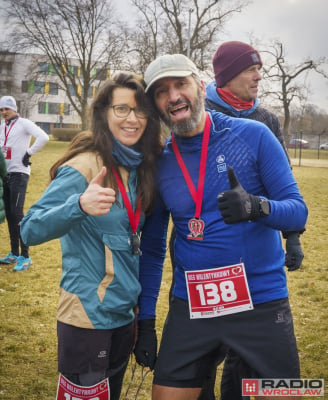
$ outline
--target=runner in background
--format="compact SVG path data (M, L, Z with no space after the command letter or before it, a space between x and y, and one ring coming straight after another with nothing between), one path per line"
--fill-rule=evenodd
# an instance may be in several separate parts
M0 264L14 264L13 271L23 271L29 268L32 263L29 253L29 249L20 236L20 230L19 226L24 214L24 206L27 187L31 170L31 156L41 149L49 140L48 135L39 127L31 121L21 117L17 112L17 107L15 99L11 96L3 96L0 100L0 110L1 116L5 121L0 127L0 145L5 156L6 164L8 175L4 182L4 201L10 239L10 251L7 255L0 259ZM35 141L30 145L31 137L35 137Z

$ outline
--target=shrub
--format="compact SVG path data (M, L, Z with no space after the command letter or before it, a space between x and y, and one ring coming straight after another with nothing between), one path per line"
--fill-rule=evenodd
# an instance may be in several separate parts
M56 140L63 141L71 141L75 135L81 131L81 128L54 128L51 130L51 134Z

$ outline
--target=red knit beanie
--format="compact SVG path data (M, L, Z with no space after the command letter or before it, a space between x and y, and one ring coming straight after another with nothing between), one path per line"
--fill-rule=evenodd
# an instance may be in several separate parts
M241 72L252 65L259 64L262 66L262 62L259 53L251 46L245 43L237 41L228 41L219 46L213 58L213 66L217 87L220 88Z

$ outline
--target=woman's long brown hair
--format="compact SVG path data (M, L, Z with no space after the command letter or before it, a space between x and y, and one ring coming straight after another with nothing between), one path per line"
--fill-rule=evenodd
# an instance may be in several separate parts
M143 154L143 160L138 169L138 179L137 192L141 199L142 209L148 213L151 208L154 196L155 187L156 162L162 150L160 123L159 118L150 98L144 93L145 84L142 78L138 75L127 72L120 72L115 75L104 83L99 90L91 105L90 114L90 131L84 131L77 135L72 141L66 153L50 168L50 178L54 179L60 166L77 155L82 153L91 151L99 154L107 168L107 178L113 188L117 190L117 185L111 171L112 166L119 173L118 166L112 154L113 144L113 140L107 123L108 107L112 104L113 92L115 88L127 88L135 91L135 98L139 108L147 110L148 120L146 128L142 136L136 145L136 149Z

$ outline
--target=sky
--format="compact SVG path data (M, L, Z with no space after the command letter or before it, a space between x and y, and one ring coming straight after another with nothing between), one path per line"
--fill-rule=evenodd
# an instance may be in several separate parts
M328 0L252 0L250 5L243 8L242 12L234 15L225 26L225 33L221 35L222 41L233 40L238 40L250 43L250 34L264 43L270 43L273 39L277 39L283 43L288 64L299 64L309 56L314 60L326 56L328 59ZM309 72L307 79L310 84L310 89L313 93L309 97L309 102L325 110L328 114L328 80L313 72ZM120 5L116 5L118 11L130 9L127 6L130 0L120 0ZM328 64L326 70L328 75Z
M314 60L324 56L328 58L328 0L251 0L251 4L243 8L242 12L234 15L225 26L225 33L221 35L222 41L233 40L238 40L246 42L250 42L250 34L264 43L268 43L276 38L283 43L288 64L297 64L310 57ZM328 81L314 72L310 72L307 77L312 93L309 97L309 102L323 109L328 113ZM128 0L113 1L117 10L125 16L132 15ZM324 68L328 72L328 65Z
M289 64L298 64L310 56L313 60L323 57L328 57L328 0L253 0L251 5L247 7L239 14L234 16L228 23L226 27L226 34L224 40L239 40L249 42L250 34L268 44L273 39L277 39L282 42L286 51L286 57ZM310 72L307 78L312 93L309 97L309 102L323 109L328 113L328 80L314 72ZM324 69L328 74L328 64Z

